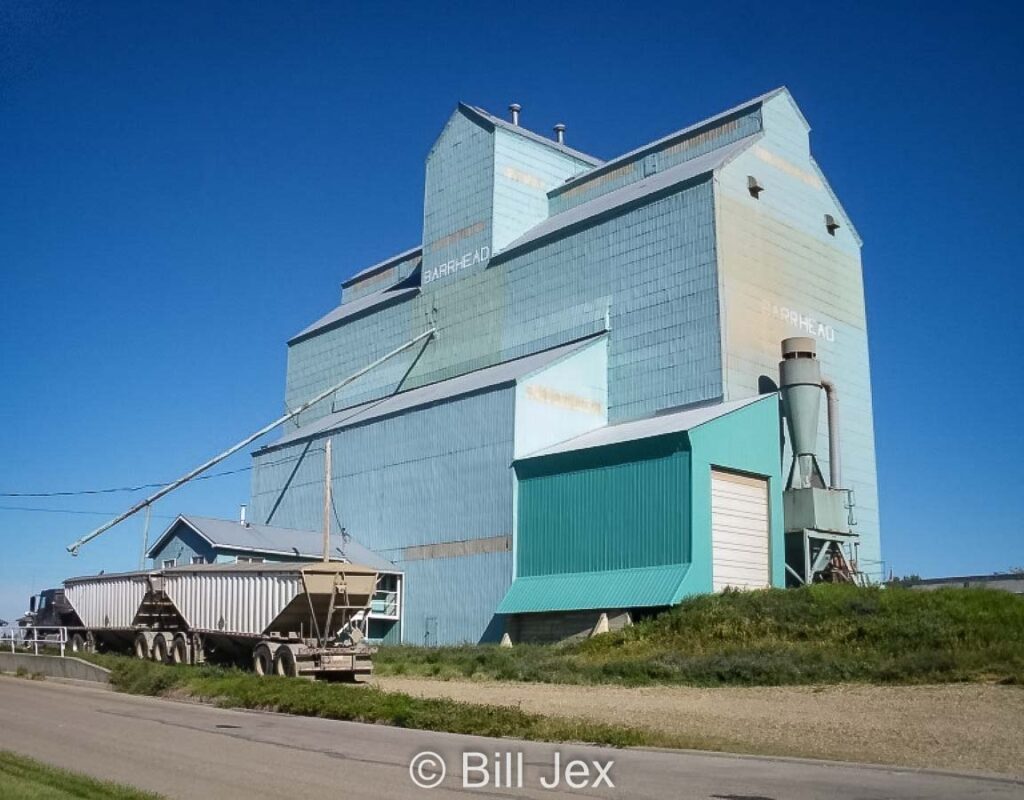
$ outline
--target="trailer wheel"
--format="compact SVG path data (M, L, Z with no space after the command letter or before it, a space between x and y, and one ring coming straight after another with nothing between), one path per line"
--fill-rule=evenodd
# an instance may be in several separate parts
M67 649L73 653L81 653L86 651L86 642L84 638L81 634L76 632L70 638Z
M258 675L263 676L272 674L274 661L270 648L266 643L260 643L253 649L253 670Z
M288 646L285 645L278 648L274 660L274 670L277 675L287 677L297 677L299 673L297 664L294 653Z
M169 650L165 635L163 634L158 634L153 638L152 655L152 659L158 663L168 663Z
M189 650L187 641L183 634L176 634L171 645L170 659L173 664L180 665L187 665L189 662Z
M134 641L133 650L135 657L140 660L148 660L150 657L150 650L149 643L145 634L140 632L136 636Z

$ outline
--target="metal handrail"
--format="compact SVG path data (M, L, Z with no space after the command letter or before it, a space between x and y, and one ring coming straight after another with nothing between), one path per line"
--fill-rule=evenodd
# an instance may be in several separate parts
M68 642L68 632L66 627L60 626L28 626L21 628L8 627L0 630L0 647L5 647L8 642L11 654L17 652L17 647L27 648L31 645L35 655L39 655L39 645L48 646L58 645L62 657L66 655L66 646ZM53 631L56 635L56 639L50 638L46 631ZM27 637L30 632L32 634L31 638Z

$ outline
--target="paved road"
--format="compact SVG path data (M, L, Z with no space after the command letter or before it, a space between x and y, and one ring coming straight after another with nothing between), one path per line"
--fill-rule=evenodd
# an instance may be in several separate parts
M0 677L0 747L102 778L123 782L178 798L304 798L446 798L474 796L550 798L578 797L677 798L681 800L870 800L1004 798L1024 798L1024 784L1012 781L828 763L647 750L627 750L529 743L414 731L379 726L222 709L114 693L100 688ZM573 758L587 763L614 761L607 771L615 790L601 785L577 790L541 788L539 778L550 776L556 752L563 766ZM410 779L409 760L424 749L434 751L452 765L441 787L430 790L417 788ZM523 753L523 788L495 788L493 753ZM488 753L490 787L471 791L463 788L462 753ZM601 773L592 765L587 779L578 765L572 775L577 784L592 783ZM484 779L482 771L466 772L469 781ZM420 774L431 776L430 764Z

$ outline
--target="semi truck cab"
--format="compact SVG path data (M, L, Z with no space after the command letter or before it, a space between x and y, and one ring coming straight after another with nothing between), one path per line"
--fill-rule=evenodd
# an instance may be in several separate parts
M33 595L29 600L29 612L17 621L21 627L60 627L81 626L80 622L70 603L66 600L63 588L52 588L44 590L37 595Z

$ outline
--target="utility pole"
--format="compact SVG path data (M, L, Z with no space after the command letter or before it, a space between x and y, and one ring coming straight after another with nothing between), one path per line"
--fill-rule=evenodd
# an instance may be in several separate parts
M324 482L323 527L323 543L322 560L327 563L330 559L330 541L332 497L332 439L329 435L325 441Z

